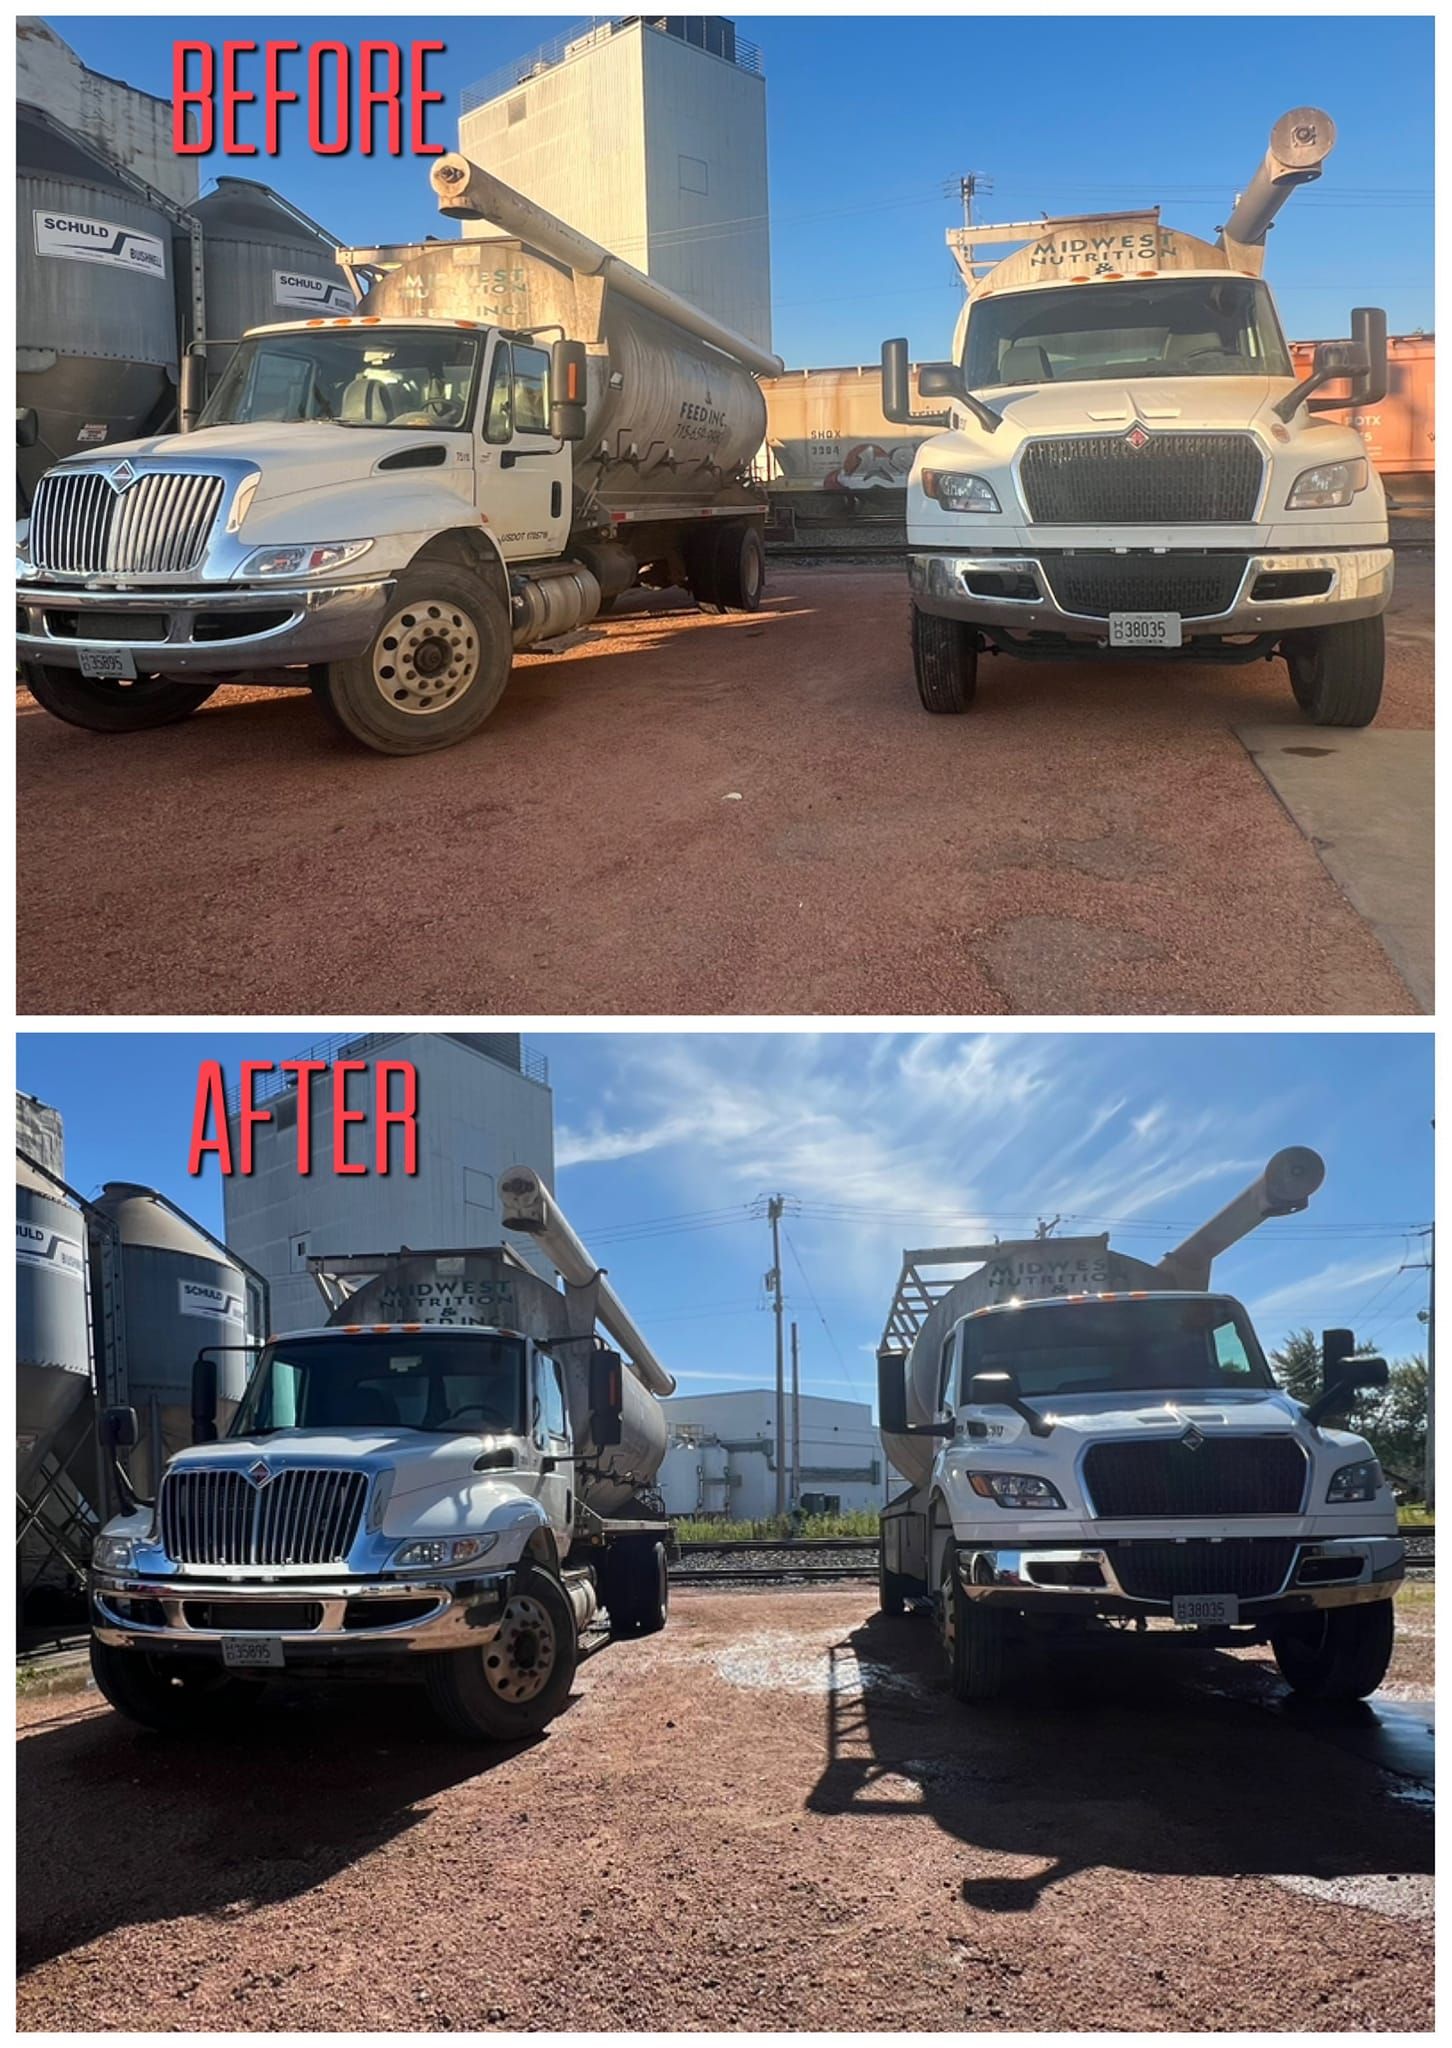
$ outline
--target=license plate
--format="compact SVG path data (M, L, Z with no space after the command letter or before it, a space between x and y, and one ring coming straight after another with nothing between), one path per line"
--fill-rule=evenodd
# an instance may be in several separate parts
M235 1668L281 1668L284 1662L283 1645L279 1638L251 1636L225 1636L221 1638L222 1660L225 1666Z
M1209 1624L1233 1624L1239 1621L1239 1596L1192 1596L1180 1595L1172 1598L1172 1618L1178 1624L1204 1625Z
M1115 647L1138 648L1179 648L1182 644L1181 615L1174 613L1142 612L1110 612L1109 617L1109 644Z
M80 672L89 678L133 680L137 674L134 657L128 648L110 649L82 649L79 654Z

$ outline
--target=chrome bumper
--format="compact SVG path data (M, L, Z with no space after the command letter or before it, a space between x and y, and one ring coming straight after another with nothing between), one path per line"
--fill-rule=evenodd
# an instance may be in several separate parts
M483 1646L494 1638L507 1596L511 1574L500 1572L449 1582L426 1579L275 1581L264 1584L91 1573L89 1585L92 1629L107 1645L158 1652L220 1656L223 1636L252 1636L280 1639L288 1662L354 1656L425 1653ZM258 1611L272 1603L282 1612L300 1603L319 1606L321 1613L316 1627L258 1627ZM388 1602L429 1600L428 1610L404 1620L390 1619L384 1611ZM236 1629L218 1625L228 1607L251 1610ZM204 1606L222 1610L200 1626L186 1611ZM368 1618L370 1606L379 1616L376 1626Z
M1030 1610L1064 1603L1088 1611L1154 1614L1171 1612L1171 1598L1152 1599L1126 1592L1114 1564L1114 1551L1132 1547L1132 1538L1101 1545L1043 1546L991 1549L959 1545L958 1568L963 1591L971 1597ZM1304 1539L1296 1547L1282 1584L1270 1594L1240 1597L1247 1621L1391 1597L1404 1577L1406 1549L1401 1538ZM1356 1573L1330 1580L1304 1582L1305 1569L1318 1560L1356 1565ZM1074 1583L1069 1574L1081 1573L1083 1582ZM1100 1582L1091 1582L1096 1569Z
M1222 614L1184 619L1183 632L1187 641L1197 636L1279 632L1374 616L1385 610L1392 593L1395 560L1391 548L1250 555L1233 603ZM909 554L910 587L917 608L927 613L1027 632L1049 631L1107 643L1108 625L1105 616L1067 612L1057 603L1039 557L1029 554L962 555L944 552ZM1252 602L1249 595L1260 575L1328 571L1333 579L1328 591L1313 596ZM974 577L1007 574L1031 576L1037 587L1037 596L1020 598L974 594L970 586Z
M329 661L362 654L383 621L394 580L389 579L324 588L242 588L226 585L170 590L131 588L123 591L21 583L17 588L19 659L78 669L82 651L123 647L132 652L139 670L191 676L221 675ZM146 630L146 621L160 613L166 622L160 636ZM114 630L117 617L138 622L137 633ZM86 627L100 615L106 615L106 629ZM198 640L197 627L204 622L209 636Z

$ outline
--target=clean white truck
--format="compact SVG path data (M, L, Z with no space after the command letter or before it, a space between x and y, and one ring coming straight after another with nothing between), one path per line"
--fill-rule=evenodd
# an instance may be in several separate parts
M311 687L322 706L355 739L384 754L414 754L453 744L475 731L499 703L516 650L550 644L589 624L635 583L686 587L707 609L756 611L763 591L765 499L748 475L766 428L757 373L778 374L781 363L459 156L447 156L431 172L441 212L504 231L487 237L338 252L363 302L356 313L254 329L239 345L192 432L159 435L68 458L41 478L19 544L21 671L38 702L57 718L93 731L136 731L185 719L224 683ZM180 417L194 417L201 359L185 361Z
M642 1635L665 1626L674 1537L653 1486L667 1443L661 1397L675 1386L533 1171L515 1167L500 1182L507 1227L530 1233L563 1282L555 1288L507 1247L312 1260L331 1312L326 1325L268 1339L218 1438L218 1349L203 1350L193 1374L193 1444L168 1461L154 1502L137 1498L118 1454L137 1440L134 1410L106 1411L123 1509L96 1539L90 1579L93 1669L99 1688L115 1709L141 1725L173 1731L202 1725L255 1698L258 1681L394 1676L420 1679L446 1723L469 1739L509 1740L536 1733L561 1711L571 1689L580 1635L603 1606L616 1636ZM629 1365L596 1335L596 1321L622 1347Z
M946 427L919 445L906 491L914 666L922 703L932 713L963 713L972 702L982 653L1036 660L1145 657L1226 663L1284 659L1297 704L1318 725L1364 726L1377 714L1385 671L1383 618L1394 584L1384 493L1355 426L1325 415L1375 405L1387 392L1386 315L1367 307L1352 312L1353 341L1320 344L1311 375L1299 382L1263 269L1267 235L1290 190L1319 176L1336 131L1324 112L1301 107L1276 122L1267 156L1213 245L1160 224L1159 210L967 227L948 233L968 291L948 361L919 367L920 396L949 403L933 413L913 410L906 340L883 344L884 411L895 423Z
M881 1607L894 1614L912 1600L932 1603L954 1695L968 1701L992 1697L1025 1656L1070 1634L1167 1624L1156 1640L1225 1647L1267 1642L1294 1690L1327 1700L1365 1697L1382 1682L1393 1650L1393 1597L1405 1571L1394 1498L1369 1444L1332 1420L1345 1415L1357 1389L1386 1383L1386 1361L1356 1354L1350 1331L1324 1333L1324 1390L1306 1406L1278 1389L1244 1307L1208 1285L1214 1257L1265 1219L1303 1210L1325 1173L1316 1153L1292 1147L1272 1157L1260 1179L1155 1267L1111 1249L1105 1236L907 1251L879 1354L879 1417L888 1458L910 1482L882 1514Z

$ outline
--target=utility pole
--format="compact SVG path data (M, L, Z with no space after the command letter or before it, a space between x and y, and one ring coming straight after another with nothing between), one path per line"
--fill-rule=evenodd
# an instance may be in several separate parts
M980 195L991 193L993 186L992 178L981 172L970 172L959 179L959 192L963 208L963 226L969 229L973 224L973 206L975 198Z
M780 1249L780 1222L784 1209L783 1197L778 1194L769 1199L767 1213L771 1228L773 1261L766 1283L773 1296L775 1335L775 1465L776 1469L775 1512L779 1518L786 1513L785 1463L787 1450L786 1409L784 1376L783 1301Z
M800 1373L799 1348L799 1329L794 1319L791 1326L791 1438L792 1442L791 1461L792 1480L791 1504L794 1510L800 1506L801 1492Z
M1400 1270L1425 1269L1428 1273L1428 1304L1419 1316L1426 1329L1427 1401L1427 1431L1424 1470L1424 1501L1429 1512L1435 1505L1435 1408L1434 1393L1435 1369L1435 1228L1430 1226L1417 1233L1426 1240L1427 1253L1424 1260L1411 1263Z

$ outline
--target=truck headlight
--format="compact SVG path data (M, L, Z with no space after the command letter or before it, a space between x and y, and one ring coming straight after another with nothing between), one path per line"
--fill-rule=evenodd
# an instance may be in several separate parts
M1373 1500L1382 1485L1383 1476L1379 1462L1375 1457L1346 1465L1335 1472L1328 1487L1326 1497L1327 1503L1349 1503Z
M375 543L370 538L325 544L278 544L253 550L235 573L237 579L266 579L299 575L305 576L336 570L364 554Z
M92 1553L92 1567L102 1571L123 1572L133 1568L135 1559L135 1542L132 1538L102 1535L95 1542Z
M983 1498L994 1500L1000 1507L1014 1509L1063 1509L1064 1503L1057 1489L1049 1482L1035 1475L971 1473L967 1477L973 1490Z
M1286 501L1286 509L1329 509L1348 505L1356 494L1367 487L1369 471L1366 458L1358 458L1307 469L1297 479Z
M948 511L999 514L1001 508L993 488L986 479L976 475L926 469L921 474L922 486L926 494Z
M433 1539L405 1542L394 1554L390 1564L392 1569L452 1567L472 1561L490 1551L498 1541L496 1533L477 1536L449 1539Z

